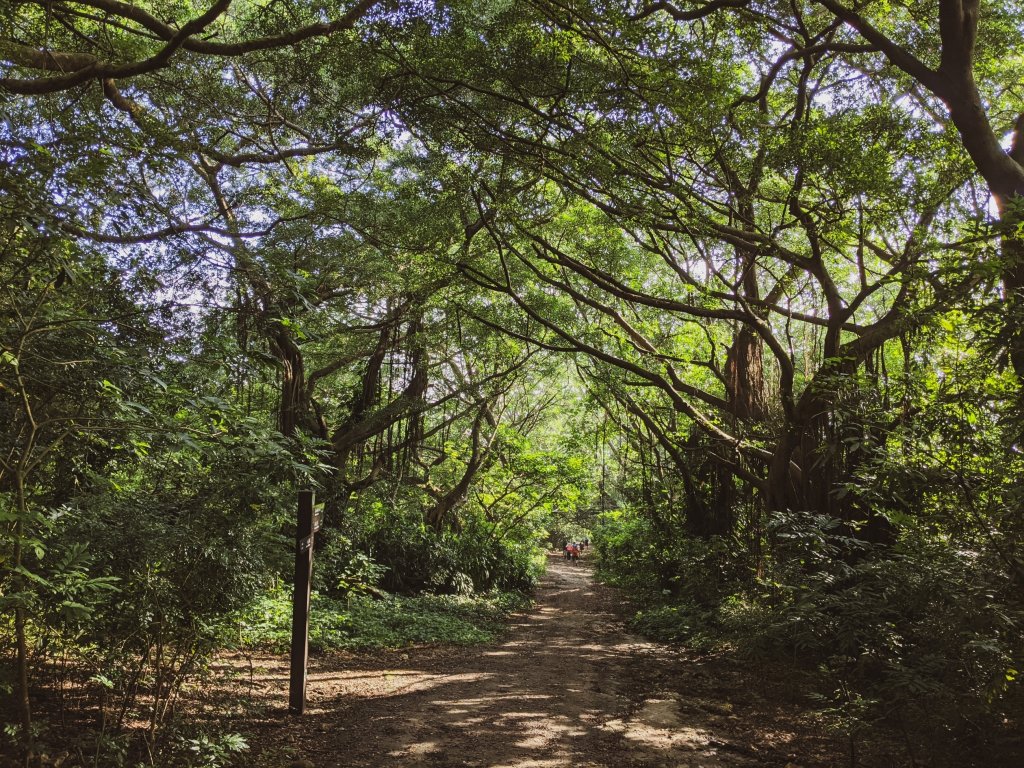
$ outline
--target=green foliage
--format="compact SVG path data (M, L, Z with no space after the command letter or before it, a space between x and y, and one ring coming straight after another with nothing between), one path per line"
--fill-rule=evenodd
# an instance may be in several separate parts
M423 644L444 644L469 645L490 642L501 632L506 618L514 611L523 610L530 601L520 593L497 593L468 597L453 595L426 595L418 597L389 596L384 599L356 596L341 600L313 593L310 617L310 647L316 650L347 649L390 649ZM264 596L238 618L240 638L246 646L267 647L281 651L288 649L291 636L291 596L286 590L279 590Z
M594 531L593 543L599 575L610 583L639 592L658 588L651 578L657 550L653 528L648 518L627 509L603 513L598 519Z
M539 573L534 558L540 533L528 522L517 527L507 526L503 536L479 508L468 506L461 509L457 528L447 527L440 530L425 523L423 512L424 500L420 496L406 492L402 495L390 494L383 499L367 493L349 512L345 534L329 533L326 538L324 566L315 576L320 589L328 594L342 595L351 581L357 590L375 585L389 592L413 594L425 591L442 594L467 594L492 591L525 591L532 587ZM494 521L501 525L504 519L495 516ZM484 484L479 493L487 493Z
M238 756L249 749L248 742L238 733L220 733L212 736L204 732L192 737L181 737L179 749L182 756L181 761L182 768L224 768L237 763Z
M719 622L715 612L700 608L693 604L653 604L637 612L628 624L631 628L645 636L662 642L680 644L699 652L708 652L722 648L723 638Z
M376 563L366 554L356 548L351 539L332 529L326 529L319 534L319 547L316 553L316 567L314 571L314 587L326 594L341 596L366 594L376 589L386 572L386 568Z
M716 605L743 576L742 563L732 543L720 537L694 538L686 535L682 521L669 522L661 518L657 524L641 511L629 509L603 513L598 517L593 539L599 575L611 583L625 587L645 600L657 601L669 597L706 608Z
M1004 709L1020 698L1021 629L1024 619L1018 588L1001 566L998 553L966 550L918 525L903 524L894 546L871 545L848 535L838 521L823 521L808 515L787 514L777 516L772 532L779 543L770 575L752 584L744 581L719 582L717 602L695 601L689 590L650 590L658 576L655 546L649 542L640 555L610 534L606 517L596 539L603 558L601 574L632 589L643 605L630 624L649 637L705 651L732 645L752 657L789 659L807 669L815 669L823 691L817 698L823 717L846 733L861 737L871 725L899 719L913 724L914 740L939 737L954 721L972 737L1006 714ZM688 561L690 565L713 560L714 545L691 541L691 553L704 547L706 557ZM626 529L634 537L644 528L634 520L626 527L613 526L620 536ZM683 561L676 564L679 574L696 572Z
M0 153L0 635L26 674L58 656L80 666L90 694L123 723L139 700L152 698L151 741L175 693L256 603L274 618L257 635L274 638L284 618L275 586L289 575L294 485L317 486L328 506L314 573L325 611L317 642L400 644L424 637L477 638L462 608L494 590L526 590L536 581L538 543L593 534L601 576L638 594L641 630L701 646L724 642L821 665L826 710L852 732L893 707L923 723L963 716L983 732L1019 693L1021 588L1024 566L1021 352L1019 196L1008 193L1020 160L997 144L1019 112L1021 4L983 2L955 36L934 3L860 2L856 26L819 3L704 3L696 24L632 3L455 2L376 5L355 26L321 36L352 4L290 0L235 3L206 28L164 44L206 6L150 1L90 14L65 4L16 3L0 20L4 107ZM224 764L234 751L228 742L192 736L183 749L198 766ZM129 759L120 733L105 734L110 761ZM26 746L32 741L30 691L21 691ZM222 46L257 39L259 50L240 56ZM307 39L272 36L316 23Z
M904 528L893 548L865 546L852 562L834 557L794 566L789 575L764 586L763 598L733 606L726 622L751 650L778 652L819 666L826 679L834 682L849 706L840 710L848 717L855 705L858 719L870 722L895 713L935 731L960 717L977 724L998 713L1016 677L1014 669L1021 652L1019 637L1024 614L1014 597L1015 588L989 554L970 552L939 539L920 527ZM848 551L845 536L785 526L787 533L803 552Z

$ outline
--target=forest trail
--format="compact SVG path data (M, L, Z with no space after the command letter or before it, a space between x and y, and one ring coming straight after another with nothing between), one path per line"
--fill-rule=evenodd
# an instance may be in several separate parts
M835 747L810 734L806 722L794 733L799 707L767 703L765 680L749 682L746 674L721 661L692 659L664 645L646 642L625 631L620 596L616 591L594 582L590 568L552 556L530 612L516 616L503 640L491 646L449 649L411 649L370 658L325 656L311 660L308 713L300 719L280 719L283 702L275 702L276 715L257 726L253 757L259 765L287 765L270 756L296 755L316 768L387 766L522 768L654 766L724 768L823 764L807 757ZM284 669L270 669L263 680L267 690L280 691Z

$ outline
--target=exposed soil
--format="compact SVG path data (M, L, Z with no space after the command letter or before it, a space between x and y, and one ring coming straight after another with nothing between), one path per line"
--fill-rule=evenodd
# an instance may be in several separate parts
M504 639L493 646L469 648L416 648L376 656L326 655L311 659L307 715L286 717L287 659L263 657L234 686L247 682L266 705L260 718L240 711L238 727L249 738L252 748L247 761L263 766L312 765L316 768L382 766L521 768L659 766L706 768L757 766L823 766L843 763L842 749L801 714L806 708L779 681L724 658L695 658L663 645L643 641L625 630L621 595L595 582L587 565L572 565L553 555L532 610L515 618Z

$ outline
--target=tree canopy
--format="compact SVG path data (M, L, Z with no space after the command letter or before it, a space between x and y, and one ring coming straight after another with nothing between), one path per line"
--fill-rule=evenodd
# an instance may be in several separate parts
M196 661L224 645L225 628L286 574L294 488L315 487L327 504L320 591L457 592L528 588L537 546L594 533L605 577L775 654L804 651L834 688L829 710L845 723L921 718L920 734L945 733L961 750L1019 709L1024 548L1020 441L1024 353L1024 97L1020 90L1024 6L1011 0L588 2L461 0L446 2L10 0L0 23L0 599L15 672L0 688L17 694L22 743L32 754L33 691L59 648L102 676L129 706L150 663L155 700L169 701ZM151 740L168 710L152 707Z

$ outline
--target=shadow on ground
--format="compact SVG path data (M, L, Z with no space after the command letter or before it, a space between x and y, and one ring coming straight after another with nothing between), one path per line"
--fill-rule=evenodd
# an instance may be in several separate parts
M484 648L454 649L418 648L371 657L326 655L311 661L307 714L300 719L284 716L288 667L279 659L262 660L252 675L251 686L265 693L268 708L252 758L259 765L287 765L288 757L299 757L319 768L379 766L472 766L482 768L545 768L559 766L703 766L707 768L771 765L785 766L797 754L815 754L825 743L799 748L788 729L774 727L784 719L766 718L762 698L751 692L747 702L723 699L720 679L705 670L702 662L628 634L620 617L621 599L616 592L594 582L586 565L572 565L552 555L533 610L514 619L503 642ZM799 766L822 764L802 759Z

